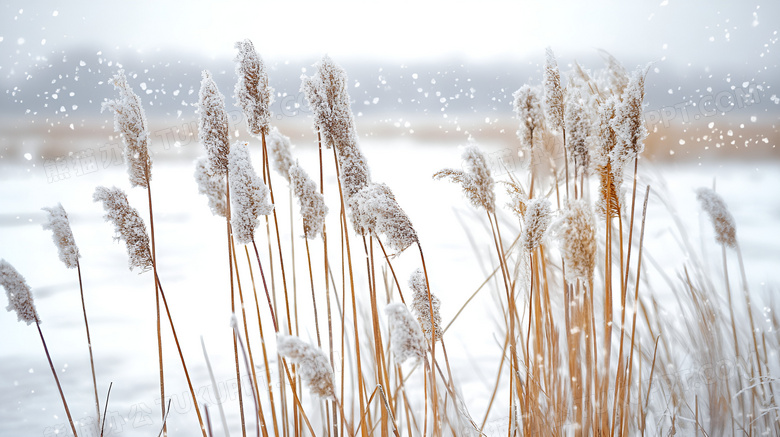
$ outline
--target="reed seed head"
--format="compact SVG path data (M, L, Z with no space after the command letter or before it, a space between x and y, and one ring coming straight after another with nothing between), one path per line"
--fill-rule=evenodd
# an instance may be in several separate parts
M644 122L643 112L644 86L647 69L638 69L631 76L627 86L624 91L620 103L616 106L613 121L613 127L616 137L616 144L610 154L613 168L618 167L623 168L637 157L644 149L643 141L647 136L647 131Z
M29 325L34 322L41 323L35 306L31 290L24 277L9 263L5 259L0 259L0 283L5 288L9 303L7 310L17 312L18 321L26 322Z
M235 88L236 105L241 108L247 120L248 130L251 135L258 137L269 132L269 127L271 114L270 106L273 102L273 89L270 85L265 65L262 59L256 51L252 43L248 38L243 41L237 42L234 46L239 50L236 60L236 72L238 79Z
M520 126L517 132L518 137L521 141L521 144L527 149L531 149L533 142L533 135L535 130L542 127L544 120L544 114L541 105L537 89L525 84L513 94L514 100L513 107L517 117L520 121Z
M559 129L564 128L564 92L562 87L560 74L555 56L551 48L549 46L546 50L546 60L543 73L544 95L544 108L547 119L554 129Z
M280 133L276 127L272 127L267 136L267 144L273 164L275 170L289 182L291 183L290 176L290 169L295 163L290 150L291 146L290 138Z
M371 183L360 191L350 199L350 208L352 212L352 220L356 233L363 235L370 234L385 235L389 246L399 252L418 242L418 237L409 218L397 202L395 196L387 185L379 183Z
M579 279L588 284L592 279L595 266L596 248L596 231L594 215L590 205L583 199L570 201L564 210L561 225L560 244L566 268L566 279L572 283Z
M346 72L327 55L322 58L320 63L316 64L316 72L312 77L302 76L302 90L314 115L316 128L321 134L323 143L329 148L333 146L337 147L350 146L356 144L356 135L353 115L351 111Z
M526 250L530 252L534 250L540 245L552 219L552 213L550 203L548 200L541 198L536 198L526 203L525 221L521 239L521 243Z
M242 244L247 244L253 241L255 229L259 224L258 216L272 214L273 206L269 200L269 189L257 175L252 165L247 142L237 141L231 148L228 156L229 164L229 173L231 208L231 222L233 234L238 242Z
M399 364L404 362L410 358L416 361L424 359L427 351L427 344L422 330L420 325L403 303L393 303L385 306L385 312L388 317L388 323L391 335L391 348L396 360Z
M104 219L114 224L115 232L115 241L124 240L129 257L128 262L130 270L137 267L143 272L150 270L153 265L146 225L136 209L130 206L125 192L115 187L109 189L99 185L94 192L93 198L95 202L101 201L105 212Z
M51 230L54 243L57 247L60 260L65 264L67 268L76 268L78 265L78 259L80 256L69 222L68 215L59 202L55 207L45 207L41 209L48 213L47 221L43 226L43 230Z
M428 289L424 272L419 268L410 275L409 285L413 292L413 298L412 309L416 314L421 328L426 337L427 341L431 341L432 331L434 337L434 341L442 339L442 335L440 309L441 304L439 299L431 293L429 303ZM431 315L431 305L433 308L433 315Z
M121 133L125 145L124 154L127 164L128 175L132 187L138 186L147 188L147 169L151 180L151 167L152 163L148 148L150 144L150 137L145 114L140 97L133 92L122 69L110 80L120 97L115 100L109 100L103 103L101 110L108 109L114 113L114 128L117 133Z
M209 164L208 158L202 157L196 161L195 170L194 174L198 187L199 194L205 195L208 199L208 204L213 214L222 217L226 217L227 211L226 184L225 176L219 176L214 173Z
M588 148L588 141L590 134L590 129L591 123L585 108L581 93L577 89L573 89L570 93L565 112L566 140L566 146L574 161L576 167L582 171L587 175L590 159Z
M735 248L737 243L736 236L736 223L725 202L719 194L710 188L703 187L696 190L697 198L700 203L702 208L709 216L715 230L715 237L717 242L731 248Z
M453 182L461 184L464 193L474 206L478 208L481 207L490 212L495 212L495 203L494 182L484 154L474 141L470 140L469 144L465 148L462 157L467 170L445 169L434 174L433 179L440 179L448 178Z
M228 164L229 142L229 126L227 113L225 109L224 97L219 91L210 73L204 70L202 74L202 79L199 94L198 112L199 116L199 138L207 153L210 167L215 175L223 177L226 173Z
M306 342L295 336L287 335L281 333L277 335L277 353L298 365L298 373L303 381L307 383L311 392L319 397L329 399L335 399L334 372L329 362L328 358L322 350Z
M304 226L304 234L305 238L312 239L316 238L318 234L322 233L325 220L328 209L324 201L324 197L317 188L317 184L312 180L302 167L296 162L289 169L289 178L291 182L293 192L297 198L299 203Z

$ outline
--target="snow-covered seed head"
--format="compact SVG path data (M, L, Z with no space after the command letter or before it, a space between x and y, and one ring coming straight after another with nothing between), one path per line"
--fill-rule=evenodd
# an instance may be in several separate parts
M146 172L149 171L149 179L151 179L151 167L152 163L149 153L150 138L145 113L139 96L134 93L128 83L123 70L119 71L110 81L119 93L119 98L102 103L102 110L108 109L114 112L114 128L116 132L121 133L125 145L124 154L127 164L129 178L132 187L138 186L146 188L147 184Z
M229 148L229 124L223 95L219 91L209 71L203 71L198 103L199 125L199 139L207 153L211 169L217 176L224 176L227 170Z
M589 204L582 199L572 200L564 210L561 224L560 249L564 258L566 269L566 280L573 282L579 279L587 283L592 279L595 266L596 248L596 231L594 214Z
M356 145L356 136L353 115L351 111L346 72L326 55L316 66L316 72L312 77L302 76L302 83L301 88L314 115L316 128L321 134L323 143L329 148L333 146L339 147Z
M612 165L624 168L626 164L634 160L644 149L644 140L647 136L647 132L642 111L644 95L644 85L647 69L638 69L631 76L628 84L624 91L620 102L615 109L615 116L613 120L613 127L616 137L616 145L610 154Z
M514 99L513 106L517 117L520 121L520 125L517 134L523 147L530 149L533 144L533 135L535 130L541 127L544 120L544 116L539 98L537 89L525 84L513 94Z
M231 221L233 234L238 242L242 244L247 244L253 241L255 228L259 225L258 216L272 214L273 206L269 200L269 189L257 175L251 163L248 142L237 141L231 148L228 156L229 162L229 174L231 209Z
M429 303L428 290L424 273L419 267L410 277L409 285L413 292L413 298L412 309L416 314L421 328L427 340L431 341L432 331L434 334L434 340L440 340L442 336L440 309L440 302L438 298L431 293ZM431 305L433 308L433 316L431 316Z
M237 42L234 46L239 50L236 60L236 72L238 79L235 88L236 105L241 108L247 120L249 134L257 137L268 133L271 115L270 106L273 102L273 90L270 86L265 64L256 51L252 43L248 38L243 41Z
M590 158L588 148L588 140L590 133L591 122L583 104L581 93L575 88L571 93L565 109L566 142L566 146L574 161L576 168L587 174Z
M307 383L311 392L319 397L329 399L335 399L334 372L325 353L320 349L310 344L303 341L299 337L282 334L277 334L277 351L279 355L286 358L298 366L298 373L303 381Z
M543 73L544 95L544 109L548 120L554 129L560 129L564 127L564 92L562 87L560 74L555 56L551 48L546 48L546 60Z
M77 246L69 223L68 216L62 205L58 203L55 207L45 207L41 209L48 213L47 222L43 224L43 229L52 231L53 240L58 249L59 257L61 261L65 264L67 268L76 268L78 265L79 251Z
M389 246L393 249L401 252L413 244L418 242L418 237L409 218L400 206L388 185L377 183L371 183L360 191L350 199L350 208L352 212L352 220L356 233L364 235L373 233L377 235L385 235Z
M604 59L607 66L607 75L608 87L612 94L618 96L622 95L629 82L629 74L620 62L610 54L603 50L598 50Z
M385 312L388 317L388 323L391 335L391 349L398 363L402 363L410 358L416 361L424 359L427 351L427 346L425 338L420 325L403 303L393 303L385 306Z
M303 220L305 238L312 239L316 238L322 231L328 209L324 201L324 197L317 188L317 185L300 166L297 162L289 167L289 177L293 191L298 200Z
M115 240L124 240L129 258L128 262L130 270L136 267L140 268L142 272L148 271L153 265L148 236L145 225L137 210L129 205L125 192L115 187L109 189L98 185L93 196L95 202L101 201L106 214L104 216L105 220L113 223L115 228Z
M361 190L370 184L371 180L369 168L365 157L356 145L342 147L337 149L339 163L340 177L343 192L346 199L350 199Z
M444 169L434 174L434 179L440 179L447 178L461 185L465 195L476 208L483 207L489 212L495 211L495 203L494 182L484 154L477 144L471 139L469 143L465 148L462 157L467 171L452 169Z
M290 152L291 146L290 138L280 133L276 127L272 127L266 138L267 144L274 169L290 183L290 169L294 164L295 162Z
M612 163L611 154L616 144L616 138L612 123L618 101L616 97L611 96L598 107L597 121L594 126L594 145L592 159L600 180L599 193L598 198L595 203L597 214L601 217L606 218L607 204L609 203L610 216L619 216L623 201L622 187L623 173L622 163Z
M198 190L200 194L205 195L208 199L208 204L213 214L218 216L225 217L227 213L227 205L225 176L220 176L216 175L209 165L208 158L202 157L196 161L194 176L198 186Z
M540 245L552 219L552 213L549 200L540 198L535 198L527 203L524 226L521 238L521 243L526 250L530 252L534 250Z
M24 321L29 325L35 322L40 323L40 319L36 310L31 290L23 276L9 263L5 259L0 259L0 283L5 288L9 303L7 310L16 312L19 321Z
M709 216L715 230L715 237L717 242L731 248L735 248L737 243L736 236L736 226L734 218L730 212L724 200L720 195L710 188L703 187L696 190L697 198L700 203L702 208Z

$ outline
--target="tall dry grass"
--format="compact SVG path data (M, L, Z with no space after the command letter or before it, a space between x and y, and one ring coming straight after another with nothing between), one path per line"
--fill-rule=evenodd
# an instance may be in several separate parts
M647 134L642 117L646 68L629 72L608 54L604 70L589 71L574 62L574 70L562 74L552 51L548 49L542 88L524 84L514 95L519 137L506 136L506 143L518 142L533 163L526 171L495 181L495 170L475 140L463 149L464 168L439 170L433 177L458 183L474 209L473 221L486 229L466 228L472 242L486 237L492 248L488 255L474 248L492 272L464 303L447 301L435 278L446 272L428 271L424 254L437 255L437 249L424 246L412 223L419 210L408 215L388 185L373 180L359 143L344 70L325 56L301 86L312 109L320 168L304 169L296 161L287 138L270 125L269 106L274 95L262 60L249 40L238 43L236 101L247 117L253 141L230 144L224 98L208 72L204 72L199 101L200 139L208 155L196 164L196 179L214 214L225 218L227 253L197 255L228 258L229 276L218 294L213 317L233 316L232 338L236 377L250 375L251 403L239 398L241 435L458 436L495 434L496 417L502 422L501 434L578 436L776 434L780 426L774 390L777 380L778 320L773 316L759 325L753 313L775 303L750 291L734 222L722 198L711 188L699 191L704 212L712 218L718 239L703 245L721 248L723 270L715 273L705 266L681 225L677 231L686 260L673 278L659 267L654 254L644 251L648 210L668 201L662 188L643 183L641 154ZM202 418L186 365L205 365L216 385L204 343L204 363L180 346L156 262L148 134L140 102L121 73L113 78L122 98L107 105L117 114L117 128L126 140L131 184L147 190L150 237L141 218L124 196L99 188L95 199L116 203L109 215L128 244L131 264L153 272L157 305L160 394L165 400L160 308L164 308L192 395L203 436L229 432L222 404L217 425L205 405ZM471 305L476 295L493 291L497 330L478 334L499 338L489 401L477 411L453 374L465 364L450 362L447 351L448 327L479 316ZM299 241L282 242L281 234L303 232L310 299L298 299L294 250ZM281 197L297 198L300 214L290 213L289 229L273 204ZM414 272L400 272L392 264L400 254L418 259ZM740 269L738 287L729 276L728 259L736 257ZM452 319L442 320L440 306L460 307ZM718 373L729 361L740 364L738 375ZM325 192L324 179L335 175L339 192ZM166 434L167 405L162 401L160 432ZM4 276L3 283L13 304L15 286ZM326 228L326 214L337 215L336 228ZM302 336L312 326L317 341ZM95 382L96 412L100 415L100 402ZM556 155L555 145L563 143L562 156ZM686 380L684 369L697 369ZM322 265L311 263L321 252Z

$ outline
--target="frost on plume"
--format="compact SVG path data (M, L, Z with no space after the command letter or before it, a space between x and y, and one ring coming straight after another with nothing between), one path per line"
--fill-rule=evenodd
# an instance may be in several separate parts
M440 179L447 178L461 185L465 195L476 208L483 207L489 212L495 211L495 203L494 182L485 157L481 149L472 140L465 148L462 157L467 170L448 169L442 170L434 174L434 179Z
M527 203L524 226L521 238L521 243L526 250L530 252L536 249L541 243L545 233L548 228L552 218L552 213L549 200L536 198Z
M334 372L325 353L320 349L303 341L299 337L281 334L277 334L277 350L278 354L288 359L292 362L298 365L298 373L303 381L307 382L309 388L312 393L322 398L335 399Z
M325 204L323 195L318 190L316 184L296 162L289 169L289 178L291 182L293 191L299 202L301 213L303 220L305 237L309 239L313 239L322 232L325 219L328 209Z
M611 161L613 166L623 168L637 157L644 149L643 142L647 135L643 114L644 85L647 69L638 69L631 76L620 101L615 110L615 116L613 120L613 127L616 137L616 144L610 154Z
M22 275L9 263L5 259L0 259L0 283L5 288L9 303L7 310L16 312L19 321L23 321L29 324L40 321L34 302L30 287Z
M715 230L716 242L735 249L737 243L736 236L736 226L735 221L726 204L722 197L712 189L703 187L696 190L697 198L701 205L703 210L708 214Z
M229 131L228 118L225 108L224 97L219 91L216 84L208 71L203 71L199 95L198 111L199 117L199 139L207 153L209 164L215 175L224 176L227 170L229 146Z
M548 120L554 129L564 128L564 93L561 84L561 78L556 59L552 49L548 47L546 50L546 60L543 73L544 95L544 109Z
M208 204L213 214L218 216L225 217L227 212L226 186L225 177L216 175L211 168L206 157L202 157L196 161L196 166L194 175L198 186L199 193L206 196L208 200Z
M596 246L596 231L594 214L589 204L581 198L570 202L563 212L560 237L560 249L564 258L566 269L566 280L573 282L579 279L587 283L592 279L595 266Z
M565 110L566 141L565 145L574 160L575 165L575 169L580 171L587 175L590 158L588 150L588 140L590 133L590 122L579 91L575 89L571 94Z
M132 187L139 186L146 188L147 184L146 172L149 171L149 179L151 179L151 160L148 148L150 144L150 140L145 113L138 95L134 93L128 83L123 70L119 71L110 81L119 92L119 98L115 100L110 100L103 103L102 110L108 109L114 112L114 128L116 132L121 133L125 144L124 155L126 160L129 177Z
M104 218L115 225L115 240L124 240L129 258L128 262L130 270L136 267L140 268L142 272L150 270L153 265L148 236L145 225L137 210L129 205L125 192L115 187L109 188L98 186L92 198L96 202L101 201L105 212Z
M427 350L427 346L425 338L419 323L414 318L407 308L403 303L393 303L385 306L385 312L388 317L388 323L391 335L391 349L398 363L403 363L408 359L419 360L424 359Z
M272 127L267 137L267 144L274 168L277 172L290 182L290 169L295 162L290 151L291 145L290 138L280 133L276 127Z
M273 102L273 90L270 86L265 64L256 51L252 43L248 38L241 42L237 42L235 46L239 51L236 60L236 72L238 79L235 88L236 105L241 108L247 120L249 133L255 137L268 133L271 113L270 106Z
M249 152L248 143L238 141L230 148L229 159L229 175L231 206L231 218L232 230L238 242L244 244L252 243L254 236L254 232L259 223L258 216L267 215L273 211L273 206L269 200L269 189L257 175L252 165Z
M610 216L619 216L623 203L623 191L622 187L623 173L622 163L612 163L611 154L616 144L616 138L612 123L615 113L617 98L613 96L609 98L599 106L597 118L594 128L594 145L592 159L600 180L599 195L595 203L597 212L600 217L606 217L607 205L609 203Z
M58 249L59 257L61 261L65 264L67 268L76 268L78 265L79 251L77 246L69 223L68 216L62 205L58 203L55 207L45 207L41 209L48 213L47 222L43 224L43 229L52 231L53 240Z
M356 143L353 114L350 107L346 72L326 55L316 67L316 72L312 77L303 76L301 88L314 115L315 125L322 137L322 141L328 148L352 145Z
M389 246L399 252L418 242L418 237L409 218L399 205L392 192L387 185L378 183L371 183L360 191L350 199L350 207L352 211L352 219L355 229L358 234L364 235L373 233L377 235L385 235Z
M517 133L519 139L524 147L530 150L533 145L533 136L536 129L541 127L544 120L544 116L539 99L537 90L525 84L513 94L514 100L513 107L517 117L520 121L520 127Z
M416 314L421 328L424 333L427 340L430 341L432 333L434 331L434 340L440 340L442 337L440 307L440 302L438 298L431 293L429 302L428 290L424 273L421 269L416 269L410 277L409 285L413 292L413 299L412 308ZM433 316L431 316L431 305L433 308Z

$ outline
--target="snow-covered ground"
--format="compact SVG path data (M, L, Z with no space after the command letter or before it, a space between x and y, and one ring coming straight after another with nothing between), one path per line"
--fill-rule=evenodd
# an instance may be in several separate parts
M107 420L118 436L156 436L160 426L153 284L151 273L129 272L123 244L112 241L113 228L102 220L102 205L91 202L95 185L129 187L123 165L117 165L51 183L44 165L20 165L0 167L0 256L15 266L32 287L46 339L74 417L88 421L95 411L76 271L66 269L59 260L49 232L41 229L45 214L39 208L61 202L69 214L73 231L82 255L81 263L101 400L113 381ZM199 399L209 404L212 419L217 421L216 400L222 399L234 434L239 433L233 352L229 325L230 311L224 220L210 215L205 198L197 194L190 158L161 160L152 169L158 268ZM643 161L640 172L649 177L654 190L648 213L645 249L672 274L683 261L670 211L654 197L658 194L674 205L694 247L717 267L719 249L711 243L712 227L699 210L693 189L716 184L735 217L752 290L757 293L780 283L777 269L780 264L780 162L733 162L666 164L655 167ZM440 168L461 166L457 144L373 139L361 143L375 181L387 182L412 220L422 242L433 291L442 299L442 317L447 324L493 267L496 259L476 256L470 238L480 253L490 253L492 242L485 220L466 203L457 186L430 178ZM70 430L35 328L16 321L15 314L1 312L0 321L0 436L54 436ZM502 349L493 335L495 307L489 292L484 292L452 326L445 336L454 373L476 420L482 419ZM164 329L167 394L173 394L172 412L168 421L172 435L196 435L197 423L171 335ZM295 285L301 314L309 314L311 302L302 230L294 232L297 277ZM273 175L287 263L291 268L288 197L283 179ZM332 169L332 154L326 158L326 197L331 210L327 224L333 242L338 240L336 181ZM408 275L419 266L419 254L412 248L392 261L405 292ZM217 398L208 391L209 379L200 345L200 335L207 346L221 394ZM318 172L317 155L315 149L298 147L292 151L313 177ZM323 299L321 241L311 243L318 296ZM132 204L147 216L146 192L139 188L127 190ZM361 243L353 242L353 256L360 279L366 266ZM248 313L255 314L244 259L240 257ZM301 316L302 337L315 339L310 318ZM504 239L510 239L512 219L509 214ZM250 338L255 351L259 349L259 338ZM87 423L80 435L91 435ZM265 245L264 229L258 239ZM320 319L325 306L320 299Z

